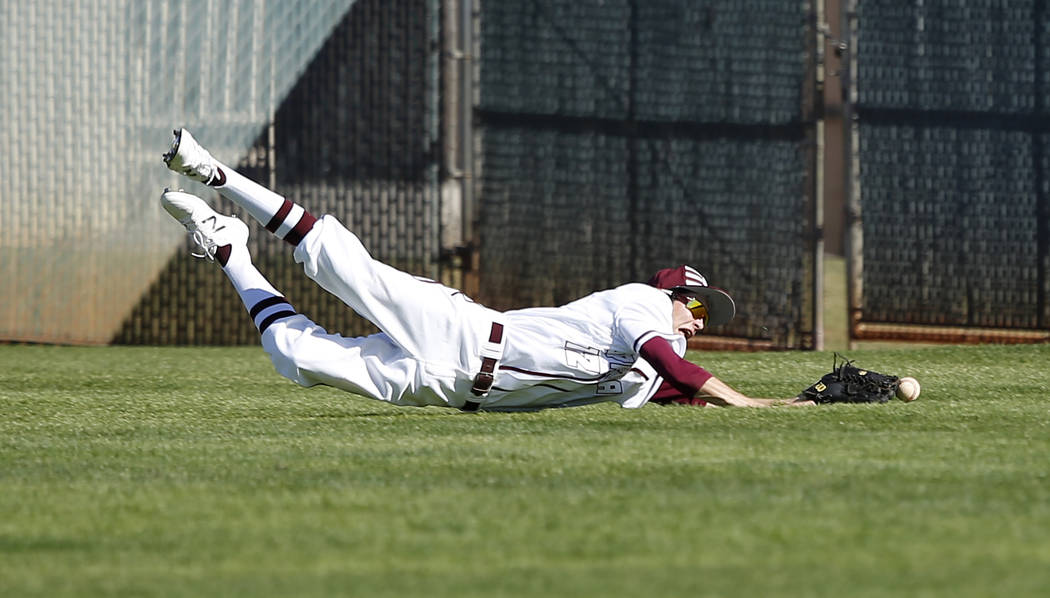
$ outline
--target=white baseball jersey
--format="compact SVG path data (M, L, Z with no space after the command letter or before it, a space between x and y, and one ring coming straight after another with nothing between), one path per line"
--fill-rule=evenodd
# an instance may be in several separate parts
M482 409L505 410L535 409L612 401L629 408L642 407L659 388L661 380L652 367L638 356L641 345L657 335L669 341L679 356L685 355L686 339L672 328L672 304L667 293L639 282L596 293L560 307L525 309L501 313L476 303L455 289L410 275L374 260L356 237L330 215L320 219L294 252L308 276L384 331L379 334L351 339L330 333L300 314L274 323L263 334L262 343L280 374L304 386L324 384L399 405L462 407L468 400L480 403ZM493 385L485 396L476 396L470 391L482 362L482 352L494 349L487 341L494 322L504 327Z
M679 356L685 355L686 339L672 329L672 303L665 292L641 283L634 283L592 294L560 307L523 309L504 313L507 330L506 346L493 387L483 404L487 409L530 408L577 405L612 400L626 407L641 407L659 387L660 380L651 366L639 357L640 347L651 338L659 336L671 342Z

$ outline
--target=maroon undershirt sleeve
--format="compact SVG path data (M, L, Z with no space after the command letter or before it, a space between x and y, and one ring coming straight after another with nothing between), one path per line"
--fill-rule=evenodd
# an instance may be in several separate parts
M704 369L679 357L666 339L654 337L644 343L640 349L640 356L651 364L664 381L650 401L660 404L678 403L702 406L707 404L705 400L695 397L697 391L713 376Z

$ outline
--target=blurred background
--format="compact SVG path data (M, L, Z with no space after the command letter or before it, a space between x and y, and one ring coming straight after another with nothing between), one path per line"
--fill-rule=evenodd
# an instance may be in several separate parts
M173 128L185 126L218 159L318 214L335 214L384 262L462 288L481 302L500 309L565 303L595 290L647 278L658 268L690 263L737 298L740 316L722 330L695 341L700 348L809 349L874 340L957 342L1044 342L1050 339L1050 203L1047 120L1050 26L1046 0L184 0L39 0L0 3L0 278L0 341L78 344L254 344L258 335L218 267L190 257L184 231L158 207L163 187L182 187L214 201L222 212L241 213L211 190L168 172L161 161ZM305 278L287 248L251 221L254 261L298 309L332 331L365 334L373 328Z

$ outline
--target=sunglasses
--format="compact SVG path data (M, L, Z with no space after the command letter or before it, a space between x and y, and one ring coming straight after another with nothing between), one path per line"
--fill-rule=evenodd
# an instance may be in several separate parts
M686 308L690 311L694 319L698 319L702 320L706 323L708 316L707 308L703 302L696 298L682 295L678 298L684 302Z

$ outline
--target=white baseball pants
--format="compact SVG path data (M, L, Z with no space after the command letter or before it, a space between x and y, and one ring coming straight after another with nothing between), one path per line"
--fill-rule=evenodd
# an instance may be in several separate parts
M481 365L481 350L499 313L474 302L462 293L433 281L415 277L373 259L357 237L330 215L320 219L293 252L296 262L303 264L306 275L381 329L382 333L353 339L330 333L301 314L274 323L262 334L262 344L280 374L304 386L323 384L399 405L434 405L460 407L469 399L476 400L470 389Z

